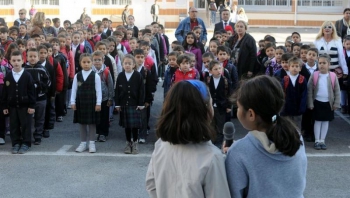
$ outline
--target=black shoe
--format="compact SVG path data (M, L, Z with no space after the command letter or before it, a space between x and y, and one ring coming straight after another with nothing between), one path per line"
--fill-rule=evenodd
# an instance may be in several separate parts
M314 149L319 150L321 150L321 143L317 142L314 144Z
M23 144L22 145L19 150L18 153L19 154L25 154L29 149L29 147L27 145Z
M48 129L54 129L54 124L49 124L47 128Z
M36 138L34 142L34 145L40 145L41 143L41 139L40 138Z
M44 130L43 133L43 137L45 138L49 138L50 137L50 133L49 130Z
M326 147L325 143L320 143L320 146L322 150L327 150L327 145Z
M17 154L20 148L20 145L19 144L15 144L12 148L12 154Z

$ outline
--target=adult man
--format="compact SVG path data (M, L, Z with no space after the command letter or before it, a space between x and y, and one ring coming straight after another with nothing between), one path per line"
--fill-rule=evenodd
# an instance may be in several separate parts
M26 18L26 13L27 13L26 9L20 9L19 12L19 18L15 20L14 25L15 26L19 27L21 24L25 24L27 19L28 20L30 20Z
M344 19L337 20L335 24L338 36L344 39L345 36L350 35L350 8L345 8L343 12L344 17L342 18Z
M230 11L228 9L224 9L222 12L221 17L222 17L222 21L218 23L215 24L214 32L218 31L225 30L226 25L227 26L231 26L234 31L234 29L235 23L233 23L229 21L230 17Z
M189 12L189 17L187 17L179 23L179 25L176 30L175 32L175 36L177 40L181 43L182 43L184 39L188 32L192 31L192 30L195 26L199 26L202 28L201 37L200 35L200 40L205 46L205 44L207 40L207 33L205 25L202 19L198 18L197 17L198 12L196 8L194 7L190 7Z
M138 33L139 31L138 27L135 26L134 23L135 20L133 15L129 15L127 19L127 25L123 26L128 29L129 28L133 29L133 37L137 38L138 37Z
M151 9L151 13L153 18L153 22L158 22L158 18L160 7L157 3L157 0L154 1L156 2L152 5Z

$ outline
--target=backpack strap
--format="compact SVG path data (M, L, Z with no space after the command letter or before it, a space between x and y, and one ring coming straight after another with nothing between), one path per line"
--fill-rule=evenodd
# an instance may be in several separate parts
M229 94L228 80L227 79L225 76L222 76L224 80L225 88L225 96L228 96Z
M299 76L299 82L298 80L299 84L302 84L305 78L304 76L300 75Z
M319 75L320 72L319 71L315 71L313 74L313 83L314 87L316 87Z
M336 79L336 74L333 72L328 73L330 74L331 81L332 87L333 91L335 86L335 81L337 78Z
M289 79L290 79L288 75L287 75L285 76L284 77L284 92L286 92L287 88L289 85Z

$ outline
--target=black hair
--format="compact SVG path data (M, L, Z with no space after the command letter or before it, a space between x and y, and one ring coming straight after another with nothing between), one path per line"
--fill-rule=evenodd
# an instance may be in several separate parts
M214 37L215 38L212 38L209 42L210 45L210 42L214 42L218 45L216 46L220 46L220 44L219 40Z
M311 51L315 52L318 57L318 55L319 52L317 48L310 48L309 47L308 52Z
M152 33L150 29L146 29L142 30L142 36L148 33Z
M294 56L292 57L288 60L288 65L295 63L298 63L300 66L302 63L301 59L295 56Z
M113 42L115 46L114 50L111 52L108 53L113 57L116 57L118 55L118 51L116 41L117 40L113 37L111 36L106 39L110 42Z
M276 49L276 47L274 43L272 41L271 43L267 43L264 48L266 52L266 49L271 48L271 47L275 49Z
M179 54L177 51L173 51L169 53L168 56L168 57L173 56L177 57L176 58L180 55Z
M219 45L221 46L218 46L217 51L218 54L220 51L225 52L228 54L226 55L230 55L230 53L231 53L229 48L223 45Z
M178 41L176 40L174 41L170 44L180 45L182 44Z
M55 37L51 39L49 43L56 43L60 44L59 38ZM62 38L62 37L61 36L61 38Z
M256 123L258 127L266 129L266 134L269 140L274 143L279 152L291 157L295 155L303 143L300 139L300 135L294 123L289 119L279 115L285 103L285 97L283 89L280 82L275 78L264 75L261 75L243 82L240 87L236 92L232 100L239 103L242 107L243 114L250 110L254 111L256 116Z
M54 23L58 22L60 19L58 18L53 18L52 21Z
M291 49L293 52L293 48L296 46L302 47L301 46L303 45L300 43L294 43L291 45Z
M139 44L139 48L142 48L140 47L145 46L150 47L150 43L147 41L141 41Z
M22 54L19 50L15 50L17 51L13 51L10 55L10 59L12 56L20 56L21 58L22 59L23 59Z
M350 11L350 8L345 8L343 12L344 15L346 13L344 12Z
M25 47L25 40L21 39L18 39L17 38L16 43L19 47L19 45L24 45Z
M191 60L191 57L187 54L181 54L183 55L179 55L177 58L177 59L176 63L180 66L180 65L184 60L189 62L190 64Z
M195 26L192 31L194 31L198 29L202 29L201 28L200 26Z
M141 49L135 49L133 52L133 54L134 56L139 55L144 55L144 51Z
M185 50L183 46L179 45L178 45L174 47L174 51L180 51L185 52Z
M218 34L222 35L222 32L220 31L215 31L213 35L213 37L216 37L214 36Z
M287 53L287 50L285 46L278 46L277 45L276 50L279 49L283 50L284 53Z
M71 26L71 22L69 20L65 20L63 23L63 24L68 23L69 23L70 27Z
M8 47L5 53L5 56L4 56L8 61L10 58L11 52L13 49L17 49L18 50L19 49L18 45L14 42L12 42Z
M301 39L301 37L300 33L296 32L294 32L290 35L293 36L295 34L297 34Z
M48 49L44 44L43 46L42 44L38 46L37 49L39 51L42 49L46 49L44 50L48 51Z
M151 25L153 26L155 24L159 25L158 22L152 22Z
M209 71L211 71L215 65L220 65L220 62L216 60L212 60L209 64L208 67Z
M275 44L276 42L275 38L271 36L267 36L264 40L265 41L271 42L271 43Z
M281 60L282 61L284 61L289 62L287 61L293 57L293 54L291 53L286 53L282 55Z
M183 41L183 46L186 50L188 48L189 44L187 42L187 37L190 35L193 37L194 41L192 45L193 47L198 48L196 39L196 35L192 32L188 32L185 37Z
M46 46L47 49L51 48L52 50L53 46L49 43L43 43L42 45Z
M307 45L305 44L301 46L300 49L301 50L306 50L310 49L310 45Z
M211 52L207 52L203 54L202 57L203 58L207 58L207 57L213 60L215 59L215 57L213 53Z
M325 58L328 62L330 65L331 58L328 54L324 53L325 54L320 54L318 58L318 59L323 58Z
M8 33L8 28L6 27L1 27L0 29L0 33Z

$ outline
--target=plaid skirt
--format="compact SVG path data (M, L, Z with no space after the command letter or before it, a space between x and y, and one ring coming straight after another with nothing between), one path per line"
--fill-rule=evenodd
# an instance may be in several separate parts
M140 110L136 110L137 106L122 106L121 109L120 116L119 125L125 128L136 128L140 129L142 127L141 116L141 112Z

